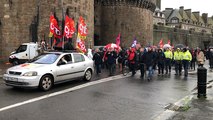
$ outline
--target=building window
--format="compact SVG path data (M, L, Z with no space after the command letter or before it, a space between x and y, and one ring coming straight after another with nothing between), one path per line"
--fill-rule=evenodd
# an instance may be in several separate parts
M162 14L162 18L165 18L164 14Z
M157 16L160 17L161 17L160 14L159 12Z
M171 22L174 23L178 23L179 22L178 19L172 19Z
M171 23L179 23L179 19L177 17L173 17L172 19L171 17Z

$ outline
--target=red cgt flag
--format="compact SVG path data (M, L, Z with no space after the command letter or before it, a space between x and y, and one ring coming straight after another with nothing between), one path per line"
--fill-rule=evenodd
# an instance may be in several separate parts
M87 51L86 50L85 41L83 40L85 40L88 33L87 25L85 24L84 19L80 16L79 20L78 29L78 34L76 42L76 48L80 50L82 53L86 53Z
M164 42L163 44L163 40L162 38L159 42L160 49L161 48L163 48Z
M87 25L86 24L82 16L81 15L79 19L78 32L83 39L85 39L88 33Z
M168 44L171 45L170 40L168 40Z
M57 21L54 17L54 15L51 15L50 18L50 33L51 33L57 38L61 38L62 36L61 37L61 32L58 25Z
M74 33L75 32L74 21L71 17L70 19L66 14L65 23L64 32L64 36L67 38L72 38L72 36Z

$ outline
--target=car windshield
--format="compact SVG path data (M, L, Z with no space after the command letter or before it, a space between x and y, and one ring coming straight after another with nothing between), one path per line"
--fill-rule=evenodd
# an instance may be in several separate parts
M26 51L27 47L27 45L20 45L20 46L16 51L16 53L18 53Z
M51 64L55 62L59 56L59 54L46 54L38 56L36 59L35 58L33 62L32 60L33 63L40 64Z

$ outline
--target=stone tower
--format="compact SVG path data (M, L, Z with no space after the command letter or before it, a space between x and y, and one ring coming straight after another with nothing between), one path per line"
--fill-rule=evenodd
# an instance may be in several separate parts
M115 43L115 40L118 34L121 33L121 46L127 47L130 46L134 38L143 45L152 44L153 40L153 13L156 7L156 0L95 0L95 35L95 39L96 45L104 45L111 42Z
M88 36L86 40L86 47L93 45L94 25L94 0L0 0L0 57L0 62L4 60L4 61L8 60L9 54L17 48L21 43L34 41L34 42L42 40L40 39L45 39L47 43L51 43L48 37L49 31L49 21L50 13L55 11L57 17L59 21L60 26L62 22L62 9L63 7L63 12L68 11L70 17L74 17L75 23L77 23L79 16L83 16L88 26L89 32ZM73 45L76 39L76 35L74 35L73 40Z

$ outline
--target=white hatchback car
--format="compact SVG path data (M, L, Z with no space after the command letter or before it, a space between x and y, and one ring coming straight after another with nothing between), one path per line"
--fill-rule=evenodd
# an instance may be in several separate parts
M78 78L85 78L83 79L89 81L92 79L92 75L94 71L94 66L93 61L83 54L79 53L75 53L53 52L48 52L46 53L41 55L35 58L32 62L23 64L9 68L3 76L6 85L16 87L33 87L38 88L38 86L41 90L46 91L50 89L53 85L59 83Z

